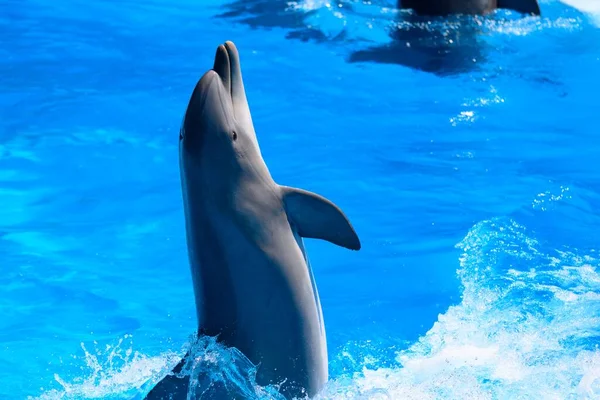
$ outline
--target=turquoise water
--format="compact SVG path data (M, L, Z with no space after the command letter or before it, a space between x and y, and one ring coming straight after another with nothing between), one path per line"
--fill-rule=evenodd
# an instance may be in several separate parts
M216 45L232 39L240 50L247 93L263 155L276 181L323 194L345 210L362 240L362 250L354 253L320 241L306 240L323 305L330 358L330 378L322 399L600 399L600 282L597 228L600 221L599 110L600 31L591 17L559 2L541 2L543 17L520 19L505 11L489 17L421 25L393 9L393 2L284 2L252 0L220 2L8 0L0 3L0 245L3 272L0 276L0 399L141 398L182 355L196 327L192 288L186 252L177 149L179 124L196 80L212 65ZM225 375L246 391L259 391L248 376L250 368L234 351L210 344L203 355L214 362L215 379ZM389 27L401 27L394 43Z

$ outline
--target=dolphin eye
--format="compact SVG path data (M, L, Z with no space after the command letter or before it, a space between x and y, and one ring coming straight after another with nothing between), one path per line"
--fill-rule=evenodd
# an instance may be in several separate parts
M234 130L232 133L232 137L234 141L237 140L237 134Z

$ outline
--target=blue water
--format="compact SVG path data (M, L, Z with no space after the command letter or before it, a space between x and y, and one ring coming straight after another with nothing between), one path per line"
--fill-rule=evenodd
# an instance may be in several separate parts
M597 227L600 223L599 112L600 31L592 17L554 0L541 2L543 17L521 19L504 10L489 17L431 23L411 30L410 17L393 9L394 1L302 1L288 4L274 0L196 1L5 0L0 2L0 217L0 399L117 399L142 397L184 353L196 328L191 279L187 259L177 153L179 124L196 80L211 66L217 44L233 39L241 53L246 89L263 155L276 181L323 194L344 209L359 234L364 248L355 253L317 240L306 241L322 301L330 358L330 380L320 399L600 399L600 280ZM233 379L245 392L264 392L252 382L251 367L235 351L210 344L200 354L214 362L215 379ZM398 25L404 36L394 42L389 34Z

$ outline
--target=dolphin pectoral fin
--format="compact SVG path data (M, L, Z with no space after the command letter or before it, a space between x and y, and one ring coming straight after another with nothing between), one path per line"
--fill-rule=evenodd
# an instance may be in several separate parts
M529 14L537 16L541 14L538 2L537 0L497 0L497 7L500 8L513 10L525 14Z
M358 250L362 247L360 241L354 229L345 214L333 203L327 199L321 196L311 192L296 188L281 186L283 202L289 219L296 229L301 237L320 239L325 240L337 245L353 250Z
M190 354L188 353L173 369L173 370L154 386L143 400L155 400L182 399L187 398L189 383L189 376L178 377L178 376L185 364L186 357Z

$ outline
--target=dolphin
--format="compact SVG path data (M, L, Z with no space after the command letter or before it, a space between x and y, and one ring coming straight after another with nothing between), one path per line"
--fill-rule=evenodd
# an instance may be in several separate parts
M228 41L217 47L213 68L202 75L191 96L179 135L179 156L188 252L195 298L199 335L216 336L221 343L236 348L257 366L256 382L261 385L279 385L279 391L286 398L313 396L322 389L328 378L328 357L324 321L316 284L303 242L303 238L321 239L352 250L361 249L360 240L345 214L330 200L309 191L277 184L273 179L261 154L243 84L239 53L234 43ZM186 399L190 377L177 377L185 362L185 358L149 392L146 399Z
M537 0L398 0L398 8L405 9L412 9L417 15L428 16L445 16L453 14L467 14L482 15L487 14L497 9L508 9L516 11L523 14L540 15L540 8Z

